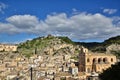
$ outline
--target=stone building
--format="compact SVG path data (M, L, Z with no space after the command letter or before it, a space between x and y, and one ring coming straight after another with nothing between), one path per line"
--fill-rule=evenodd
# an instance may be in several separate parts
M89 50L85 48L81 48L81 53L79 55L79 63L78 68L79 66L79 72L88 72L86 73L96 72L100 73L101 72L104 70L105 70L110 67L111 67L111 65L116 63L116 56L112 55L112 54L98 53L94 53L87 51Z
M17 46L16 45L6 44L0 44L0 51L17 51Z

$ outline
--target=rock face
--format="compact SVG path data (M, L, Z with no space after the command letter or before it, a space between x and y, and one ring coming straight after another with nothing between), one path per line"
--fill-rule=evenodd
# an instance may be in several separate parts
M111 53L111 51L120 51L120 45L118 44L113 44L109 46L106 48L107 53Z
M54 39L50 41L48 46L47 46L42 50L42 54L51 55L56 55L69 54L74 54L76 46L71 45L73 44L68 44L64 42L60 39L56 38L54 38Z
M75 50L73 45L67 44L55 44L57 45L47 46L43 51L44 53L52 55L63 53L66 54L70 54L68 53L73 54Z

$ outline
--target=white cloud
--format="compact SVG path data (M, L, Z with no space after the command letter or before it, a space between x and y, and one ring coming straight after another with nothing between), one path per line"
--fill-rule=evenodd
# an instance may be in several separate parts
M103 11L104 13L113 14L117 12L117 9L104 9Z
M0 33L5 33L14 34L18 32L16 27L9 23L0 23Z
M4 9L8 6L7 5L1 2L0 3L0 13L4 13Z
M51 34L56 35L68 36L72 39L80 40L85 39L105 39L112 36L120 35L120 26L119 28L120 24L119 22L113 23L116 19L114 18L107 17L99 13L94 14L82 13L77 14L73 15L70 17L68 17L66 13L61 13L59 14L47 15L46 19L44 20L39 20L36 16L30 15L15 15L10 17L6 19L9 22L5 23L0 23L0 33L16 34L17 33L27 33L43 35ZM116 18L118 18L117 16Z
M38 21L37 17L29 15L16 15L12 16L6 19L9 23L14 25L15 26L19 28L31 28L38 24L39 23L39 19Z

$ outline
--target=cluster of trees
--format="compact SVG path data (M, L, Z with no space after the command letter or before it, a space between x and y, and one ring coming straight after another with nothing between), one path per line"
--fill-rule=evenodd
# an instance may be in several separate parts
M99 75L100 80L120 80L120 62L116 63L116 64L111 66L111 67L104 71L102 71L104 72Z

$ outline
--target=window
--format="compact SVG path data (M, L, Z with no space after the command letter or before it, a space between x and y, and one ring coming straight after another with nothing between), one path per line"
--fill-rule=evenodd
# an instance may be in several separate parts
M108 62L107 58L103 58L103 62L106 63Z
M95 58L93 58L93 64L97 63L97 59Z
M90 59L88 57L87 62L90 62Z
M98 58L98 63L101 63L102 62L101 58Z
M111 58L111 62L113 62L113 58Z

